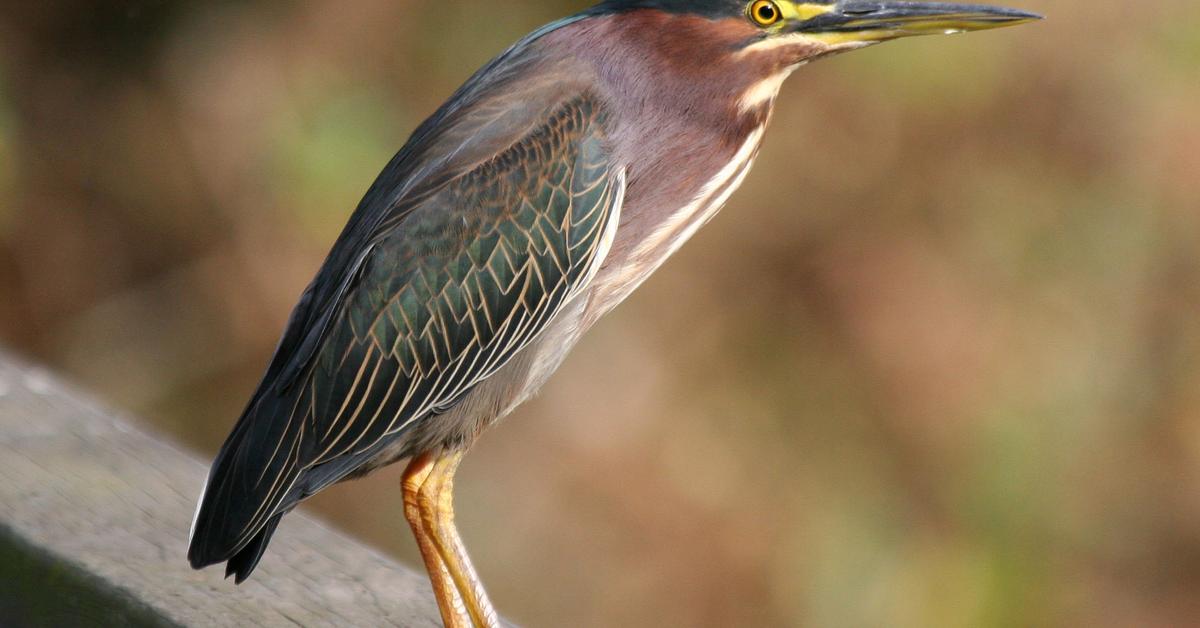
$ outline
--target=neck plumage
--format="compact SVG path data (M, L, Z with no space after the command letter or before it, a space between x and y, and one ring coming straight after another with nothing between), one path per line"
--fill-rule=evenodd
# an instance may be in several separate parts
M616 239L595 282L596 317L616 305L717 213L747 175L760 144L778 89L785 75L782 71L766 72L731 55L729 38L743 38L745 33L731 33L727 39L713 34L722 24L694 17L671 16L655 11L636 11L585 21L567 28L555 44L571 47L570 53L584 60L596 74L603 98L610 104L614 126L610 133L616 158L626 169L627 188Z

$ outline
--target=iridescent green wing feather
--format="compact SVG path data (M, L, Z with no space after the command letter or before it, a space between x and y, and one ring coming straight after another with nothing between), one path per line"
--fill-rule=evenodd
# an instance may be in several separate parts
M624 183L609 165L601 111L590 99L581 98L559 109L543 127L433 196L406 217L391 224L376 242L357 285L346 301L345 312L322 349L305 386L310 408L303 413L315 437L311 465L358 452L431 412L442 411L529 342L596 267L607 228L614 227Z

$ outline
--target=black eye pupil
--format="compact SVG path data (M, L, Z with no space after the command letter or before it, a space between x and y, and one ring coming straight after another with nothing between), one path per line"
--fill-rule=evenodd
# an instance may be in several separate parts
M761 5L758 10L758 14L761 21L772 21L775 17L775 10L773 6L769 5Z

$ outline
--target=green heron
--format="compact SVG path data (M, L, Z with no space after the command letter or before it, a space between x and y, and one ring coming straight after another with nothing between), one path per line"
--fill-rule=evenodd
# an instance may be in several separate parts
M499 622L455 528L452 503L454 473L463 454L482 431L534 394L588 328L626 297L717 212L745 177L758 150L781 83L798 67L818 58L904 36L979 30L1022 23L1040 17L1026 12L986 6L870 0L610 0L534 31L478 71L414 133L370 187L294 310L262 381L214 461L192 528L189 559L195 569L223 561L239 584L253 572L282 516L322 488L408 458L402 481L403 504L447 626L494 626Z

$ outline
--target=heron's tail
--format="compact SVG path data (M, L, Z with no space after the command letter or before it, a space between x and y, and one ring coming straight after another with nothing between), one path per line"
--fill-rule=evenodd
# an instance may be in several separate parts
M238 584L246 579L258 563L283 513L295 505L290 494L300 472L301 438L300 420L290 414L295 405L290 399L278 397L258 398L241 418L214 461L206 486L198 504L191 532L188 559L194 569L228 560L226 575L234 575Z

